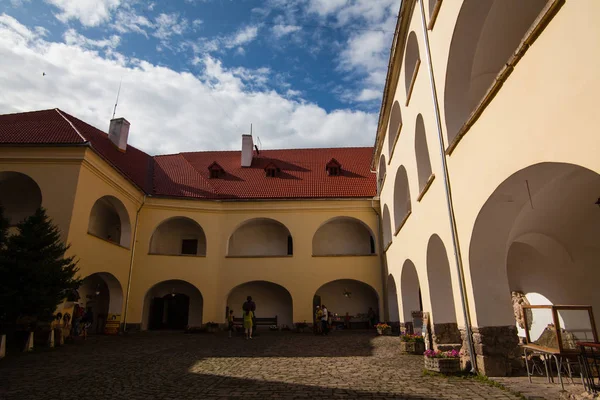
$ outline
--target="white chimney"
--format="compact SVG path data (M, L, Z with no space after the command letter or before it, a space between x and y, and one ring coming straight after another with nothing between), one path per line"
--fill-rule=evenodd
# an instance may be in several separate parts
M126 151L127 145L128 136L130 124L125 118L118 118L110 120L110 123L108 136L111 141L122 151Z
M247 134L243 134L242 137L241 167L250 167L252 163L254 148L252 135Z

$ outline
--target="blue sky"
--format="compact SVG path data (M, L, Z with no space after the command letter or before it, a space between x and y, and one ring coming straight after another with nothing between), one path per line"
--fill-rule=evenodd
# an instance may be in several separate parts
M400 0L174 0L0 0L0 86L7 89L0 97L0 113L58 107L105 130L111 115L119 82L123 82L118 114L132 122L130 143L154 154L194 150L239 149L239 135L249 130L250 122L265 148L345 146L372 145L385 77L389 51Z

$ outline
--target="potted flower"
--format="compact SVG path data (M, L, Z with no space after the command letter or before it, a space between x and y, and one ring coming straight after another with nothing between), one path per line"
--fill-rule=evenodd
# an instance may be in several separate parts
M387 335L391 334L391 326L385 323L379 323L375 325L376 330L377 328L377 333L380 335Z
M457 350L453 350L444 352L437 350L428 350L424 352L425 369L445 374L452 374L460 372L460 352Z
M414 354L419 355L425 353L425 345L423 336L419 335L409 334L405 334L400 336L401 343L400 344L401 350L403 353Z

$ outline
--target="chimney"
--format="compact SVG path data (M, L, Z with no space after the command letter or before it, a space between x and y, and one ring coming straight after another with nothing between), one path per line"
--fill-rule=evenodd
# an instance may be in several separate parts
M111 120L110 123L108 136L111 141L118 147L120 151L125 152L127 147L127 143L130 124L125 118L117 118Z
M246 134L242 134L242 142L241 165L243 167L250 167L252 163L253 154L254 148L252 135Z

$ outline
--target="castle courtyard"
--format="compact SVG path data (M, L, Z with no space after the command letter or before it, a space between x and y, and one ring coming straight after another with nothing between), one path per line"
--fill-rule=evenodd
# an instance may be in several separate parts
M126 336L92 336L86 340L57 349L13 356L0 361L0 398L5 399L142 399L217 399L236 398L325 399L519 399L508 392L473 380L423 375L423 356L400 355L398 337L384 336L377 337L373 333L353 332L336 333L327 337L315 336L309 333L265 332L250 341L240 337L228 338L226 334L183 334L179 332L143 332Z

